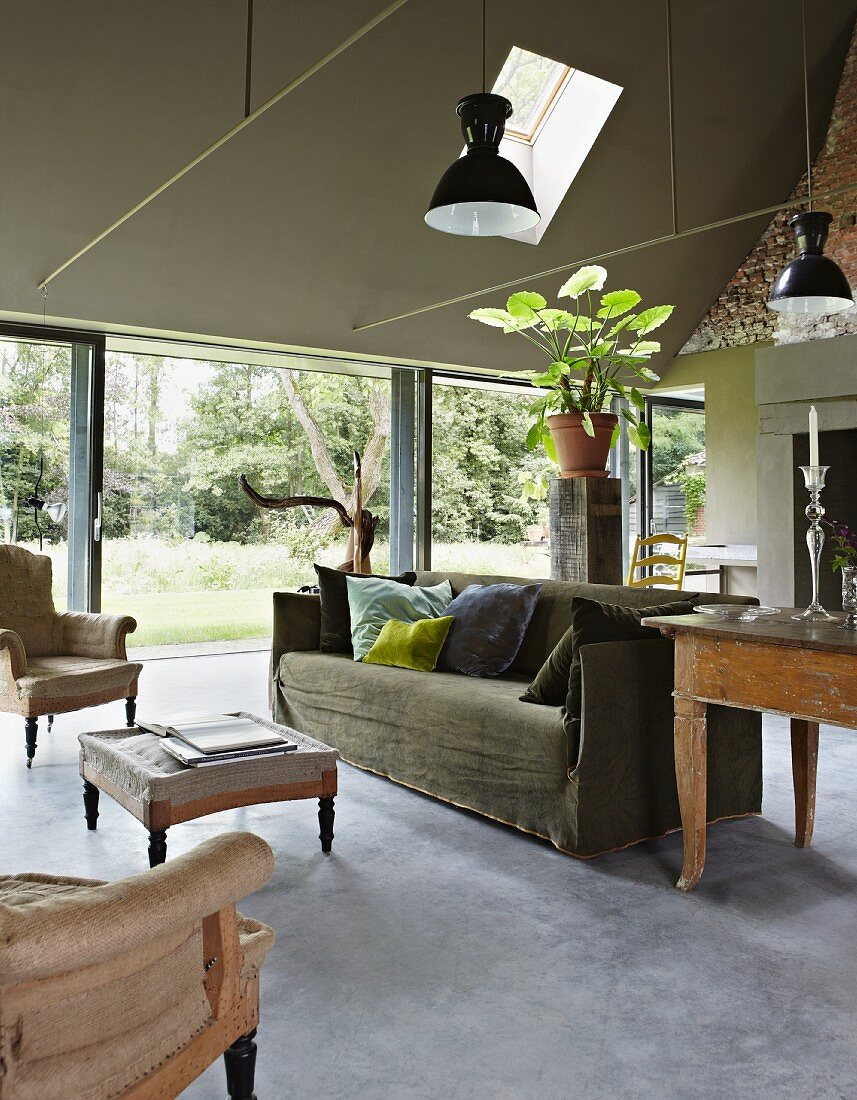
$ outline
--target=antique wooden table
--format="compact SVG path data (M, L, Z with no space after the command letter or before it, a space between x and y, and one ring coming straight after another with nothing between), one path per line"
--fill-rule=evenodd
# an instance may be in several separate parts
M837 624L812 624L792 620L793 609L782 609L781 615L750 622L719 620L698 614L644 619L643 623L675 639L675 763L684 842L684 864L676 888L687 892L696 886L703 871L706 850L707 750L706 710L709 703L780 714L790 718L797 847L810 846L814 823L819 722L857 729L857 633L841 629Z

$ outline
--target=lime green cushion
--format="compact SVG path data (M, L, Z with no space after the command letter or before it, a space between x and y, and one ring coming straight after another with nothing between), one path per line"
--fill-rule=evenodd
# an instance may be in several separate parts
M438 618L423 619L413 623L405 623L391 618L382 628L378 637L364 658L362 662L399 667L428 672L433 671L453 620L452 615Z
M376 576L346 576L354 661L361 661L377 639L383 626L391 619L406 623L413 623L426 618L435 618L443 614L452 599L451 585L448 580L431 587L410 586Z

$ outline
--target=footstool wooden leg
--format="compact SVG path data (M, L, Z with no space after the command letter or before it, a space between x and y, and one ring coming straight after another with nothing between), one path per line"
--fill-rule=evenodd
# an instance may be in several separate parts
M95 785L84 779L83 788L83 795L86 821L89 830L95 831L97 827L97 820L99 816L98 805L99 807L99 790Z
M257 1100L254 1091L255 1068L257 1048L254 1038L256 1034L255 1029L247 1035L240 1037L224 1053L228 1095L230 1100Z
M133 728L135 724L136 708L136 697L127 697L125 701L126 723L126 728Z
M27 717L25 720L25 734L27 763L27 767L31 768L36 749L37 741L38 717Z
M320 828L319 836L323 852L327 853L331 852L334 836L333 827L335 814L333 797L321 797L319 801L319 811L318 815Z
M149 844L148 851L150 868L164 863L167 855L166 830L154 830L149 832Z

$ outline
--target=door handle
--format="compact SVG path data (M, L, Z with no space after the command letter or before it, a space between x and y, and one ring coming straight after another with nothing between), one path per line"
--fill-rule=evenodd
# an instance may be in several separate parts
M97 494L97 508L93 528L93 538L95 542L100 542L102 535L103 509L103 494L99 491Z

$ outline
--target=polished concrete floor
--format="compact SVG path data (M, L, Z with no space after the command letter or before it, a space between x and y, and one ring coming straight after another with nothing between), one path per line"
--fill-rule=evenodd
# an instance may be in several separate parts
M815 843L808 852L794 849L787 726L775 719L765 723L765 816L711 829L708 865L697 892L683 897L672 888L681 862L679 835L585 863L562 855L543 843L343 765L333 855L320 854L315 803L295 803L228 812L170 831L173 855L221 829L251 829L269 840L278 858L274 880L241 907L277 928L279 939L264 971L257 1085L259 1100L539 1100L857 1098L857 738L848 731L823 729ZM121 725L122 707L118 704L59 720L52 735L42 735L34 769L25 771L21 722L0 716L0 872L31 870L110 878L140 871L145 863L145 831L106 797L97 834L85 830L76 764L76 732ZM141 680L141 712L162 717L201 708L265 708L265 654L225 655L149 662ZM225 1095L221 1067L215 1064L184 1095L192 1100L220 1100Z

